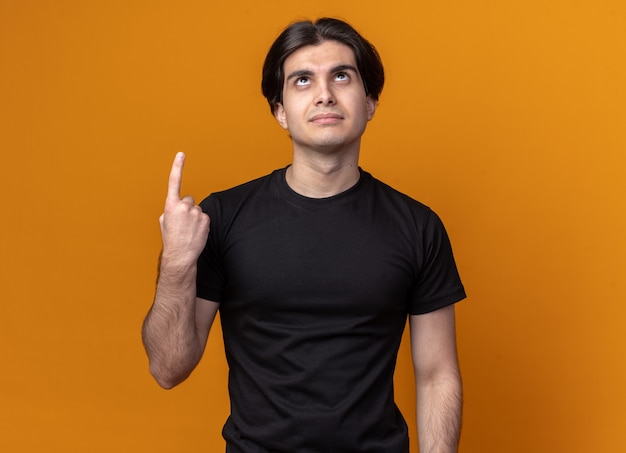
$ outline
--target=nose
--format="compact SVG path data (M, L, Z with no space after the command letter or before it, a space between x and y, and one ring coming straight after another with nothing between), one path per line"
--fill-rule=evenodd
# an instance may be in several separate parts
M316 106L322 106L333 105L336 103L336 99L331 87L328 83L320 83L318 86L319 90L316 96L315 101Z

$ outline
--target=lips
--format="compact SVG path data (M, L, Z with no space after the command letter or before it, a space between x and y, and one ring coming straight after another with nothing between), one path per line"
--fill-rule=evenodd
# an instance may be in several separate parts
M310 120L311 122L321 124L329 124L337 122L343 119L343 116L337 113L331 112L327 112L323 113L319 113L312 116Z

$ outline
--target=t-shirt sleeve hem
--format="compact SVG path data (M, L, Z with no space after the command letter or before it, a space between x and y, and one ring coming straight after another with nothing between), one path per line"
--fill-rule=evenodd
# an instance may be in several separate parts
M217 303L221 303L222 301L222 294L218 291L214 291L203 289L198 289L196 292L196 297L199 298L212 301Z
M429 313L445 307L456 303L466 298L465 290L461 289L442 298L437 299L437 300L424 303L424 301L416 306L409 309L409 315L419 315Z

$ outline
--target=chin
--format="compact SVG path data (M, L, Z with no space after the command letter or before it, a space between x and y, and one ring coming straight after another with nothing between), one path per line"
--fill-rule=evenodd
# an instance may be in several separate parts
M359 139L360 136L356 136L341 134L336 134L330 133L325 135L319 136L313 140L313 144L322 147L341 147L348 146L352 144Z

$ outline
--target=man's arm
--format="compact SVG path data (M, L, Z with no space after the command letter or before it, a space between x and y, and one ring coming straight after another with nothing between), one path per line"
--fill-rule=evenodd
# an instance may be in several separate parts
M219 305L214 302L196 298L196 278L198 257L204 248L208 237L210 219L194 202L192 197L180 198L180 186L185 155L180 152L175 158L170 175L167 195L163 214L160 218L163 245L159 265L159 274L154 302L143 324L142 337L150 363L150 371L159 384L165 388L171 388L183 381L193 370L202 356L211 326Z
M161 290L165 285L160 283L154 303L144 321L142 332L143 342L149 358L151 373L160 386L166 389L170 389L182 382L189 376L200 360L205 348L211 326L215 318L219 305L218 303L198 298L189 303L189 299L185 298L181 301L174 290L171 297L164 295L170 290Z
M450 453L457 452L461 426L462 408L462 383L457 359L455 325L454 304L430 313L410 316L411 344L416 383L417 405L417 417L419 448L421 453Z

